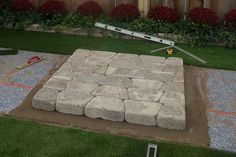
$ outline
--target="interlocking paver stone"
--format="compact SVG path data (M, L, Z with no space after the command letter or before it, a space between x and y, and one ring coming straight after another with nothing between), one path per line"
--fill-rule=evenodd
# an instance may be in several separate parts
M126 54L118 54L113 58L115 59L111 62L110 66L113 67L119 68L132 69L137 69L138 67L139 59L138 55Z
M121 121L143 125L160 127L183 130L186 124L185 108L184 77L184 69L182 59L174 57L167 58L163 57L119 53L78 49L74 53L61 67L35 96L32 103L35 108L52 111L56 111L69 114L82 115L92 118L101 118L106 120Z
M56 100L58 93L58 91L54 89L51 89L43 87L43 88L39 90L39 92L35 95L33 99L32 104L34 108L39 109L50 111L54 111L56 108Z
M162 96L163 92L155 89L137 88L129 88L128 90L129 98L133 100L138 100L149 101L158 102L156 101L160 100L161 96Z
M166 58L164 57L155 56L141 55L140 58L141 61L147 63L156 63L160 64L165 62L166 60Z
M68 90L78 93L90 93L94 92L94 90L100 85L96 84L92 84L79 82L72 81L68 81L66 86L66 90Z
M70 63L75 62L73 63L78 62L84 62L85 61L85 57L86 58L90 55L90 51L89 50L80 49L76 50L73 54L73 55L68 58L67 62Z
M174 77L173 82L177 82L184 83L184 78L183 74L178 74Z
M162 86L164 83L161 81L155 80L139 79L132 79L132 86L136 88L141 88L154 89L159 90Z
M53 89L61 91L65 89L67 81L67 80L52 78L50 78L46 83L44 86L44 87Z
M98 58L111 58L115 55L117 54L113 52L101 51L91 51L90 53L90 57L91 56Z
M179 74L183 74L184 69L183 66L184 65L166 65L164 69L162 70L165 72L167 72Z
M85 105L93 98L90 94L83 92L85 93L79 92L71 92L70 90L67 90L60 92L58 95L56 103L56 110L59 112L71 114L80 115L84 115L84 111Z
M174 57L171 57L167 58L168 59L164 62L168 65L183 65L183 60L180 58Z
M60 70L67 71L67 70L71 70L72 68L72 63L67 62L63 64L60 68Z
M120 87L126 87L126 88L131 86L131 80L129 78L123 77L113 76L109 76L105 78L99 82L99 84L104 85L108 85Z
M102 97L98 96L93 99L86 105L85 110L85 115L91 118L100 118L108 120L117 121L123 121L124 119L124 104L122 100L118 98L114 98Z
M161 89L161 90L170 92L174 92L183 93L184 95L184 83L182 82L169 82L165 83Z
M100 56L102 57L97 57L99 56L97 53L96 55L92 55L87 58L86 57L85 64L98 65L107 65L112 61L112 57L111 59L112 56L104 57Z
M106 75L118 76L121 77L136 78L145 78L144 72L141 70L134 69L120 68L108 67L108 69L106 73Z
M77 49L73 54L74 58L76 59L85 58L83 57L88 57L90 55L91 51L86 49Z
M185 99L184 94L180 93L170 92L165 92L160 100L160 103L165 104L167 104L179 106L184 106L185 104Z
M157 115L159 112L162 105L158 103L153 102L139 101L129 100L125 100L125 120L130 123L134 123L139 124L151 126L156 126L157 122Z
M181 130L184 130L186 126L186 122L185 107L181 106L169 105L165 104L161 109L157 117L157 126L165 128Z
M101 74L93 73L77 72L75 72L74 74L73 72L72 79L74 81L88 83L97 83L105 78L105 76Z
M52 77L56 79L61 79L66 80L70 81L68 80L72 80L72 71L67 71L59 70L55 73L54 74Z
M140 65L139 65L140 67L139 68L143 70L156 70L161 71L165 68L166 64L164 64L164 63L166 59L163 57L149 56L144 55L140 56Z
M74 63L76 64L72 64L72 71L77 72L83 72L88 73L86 72L95 73L99 73L104 74L106 71L107 67L106 65L102 66L104 65L98 65L84 64Z
M146 79L155 80L163 81L164 82L168 82L172 80L174 78L175 74L170 72L154 71L145 71L145 73Z
M93 95L96 96L102 96L116 98L124 99L128 99L128 96L127 89L119 87L114 86L110 86L104 85L105 86L101 86L94 91Z

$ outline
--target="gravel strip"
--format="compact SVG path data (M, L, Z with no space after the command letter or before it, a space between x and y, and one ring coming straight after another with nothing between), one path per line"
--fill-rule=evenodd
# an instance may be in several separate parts
M236 116L232 114L230 114L231 113L236 112L236 73L235 71L213 70L209 73L208 86L209 100L210 102L208 106L208 110L211 110L222 111L229 114L222 114L209 112L207 113L209 129L209 134L211 142L211 146L212 148L216 148L222 150L232 151L236 152Z
M19 51L17 55L8 55L0 56L0 82L2 82L14 84L19 84L34 87L44 76L48 74L48 73L55 64L60 60L62 56L58 55L42 53L27 51ZM6 112L6 113L20 105L23 100L31 90L31 89L19 87L15 87L7 85L1 84L0 87L0 112ZM21 64L25 62L34 55L44 56L48 59L38 63L21 70L17 70L15 67L16 65Z

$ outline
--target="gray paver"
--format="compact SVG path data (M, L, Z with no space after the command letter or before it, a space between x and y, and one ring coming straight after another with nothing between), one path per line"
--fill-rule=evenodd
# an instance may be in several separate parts
M145 78L144 72L140 70L134 69L120 68L108 67L108 69L106 73L108 75L123 77L134 78Z
M117 98L124 99L128 99L128 96L127 89L119 87L114 86L110 86L104 85L105 86L101 86L96 89L93 94L95 96L101 96L108 97Z
M109 56L110 57L101 57L103 56L99 57L98 56L100 55L96 54L96 55L89 56L87 59L86 57L85 64L96 65L108 65L112 60L113 59Z
M141 101L125 100L125 120L130 123L141 124L141 125L156 126L157 122L157 115L159 112L162 105L158 103L151 102Z
M164 84L161 90L171 92L177 92L185 94L184 93L184 83L180 82L168 82Z
M43 88L38 91L38 92L34 97L32 102L32 106L37 109L40 109L50 111L54 111L56 107L56 100L58 93L58 91L54 89L51 89L43 87Z
M52 77L56 79L60 79L67 80L67 81L72 80L72 70L71 69L65 70L63 69L59 69L61 70L56 71L53 75Z
M102 97L98 96L93 99L86 105L85 110L85 115L91 118L101 118L106 120L117 121L124 121L124 104L122 100L118 98L112 98Z
M84 109L86 104L93 98L90 94L86 93L78 92L72 92L68 90L67 90L59 93L56 102L56 110L59 112L70 114L80 115L84 115Z
M75 72L75 74L74 72L72 76L73 80L74 81L88 83L97 83L105 78L105 76L101 74L91 73L79 72Z
M60 68L60 70L67 71L67 70L71 70L72 68L72 63L67 62L63 64Z
M72 81L68 81L66 86L66 90L68 90L79 93L92 93L98 86L97 84L93 84L78 82Z
M88 57L90 55L91 51L86 49L77 49L73 54L74 58L79 59L77 58L81 58Z
M183 74L184 70L184 69L183 65L166 65L164 69L162 70L165 72L169 72L179 74Z
M132 79L132 86L136 88L143 88L154 89L159 90L162 86L164 83L161 81L155 80L139 79Z
M100 58L111 58L115 55L117 54L113 52L103 51L99 51L93 50L90 52L90 56Z
M184 83L184 75L182 74L178 74L174 77L173 82L177 82Z
M170 92L165 92L160 100L160 103L165 104L167 104L179 106L184 106L185 104L185 98L184 94L180 93Z
M112 76L109 76L105 78L99 82L99 84L104 85L110 85L120 87L130 87L131 85L131 81L130 79L125 77L121 77L115 76L116 77Z
M139 58L138 55L128 54L118 54L113 58L115 59L111 62L110 66L113 67L119 68L132 69L137 69L138 67Z
M163 93L163 92L158 90L152 89L136 88L130 88L128 89L129 99L136 100L152 101L155 102L159 101Z
M161 71L165 68L166 64L164 64L164 63L166 59L163 57L151 56L147 56L143 55L141 56L140 57L140 65L139 65L140 67L139 68L143 70L156 70Z
M73 55L69 57L67 61L68 63L77 62L83 62L84 64L85 58L86 58L90 55L90 51L89 50L81 49L77 49L73 54Z
M156 71L145 71L145 73L146 79L153 80L157 80L165 82L169 82L170 81L174 78L175 74L173 73L168 72Z
M139 69L142 70L154 70L163 71L166 67L166 65L164 64L148 63L145 63L141 62L139 66Z
M164 104L166 105L163 105L157 117L157 126L164 128L172 129L183 130L184 130L186 126L186 122L185 107L181 106L170 105Z
M52 78L50 78L46 83L44 86L44 87L53 89L61 91L65 89L67 81L67 80Z
M97 65L85 64L75 63L73 64L72 65L72 70L75 72L82 72L89 73L87 72L94 73L100 73L104 74L107 68L107 67L106 65L102 66L104 65Z
M151 63L159 63L160 64L165 62L166 60L166 58L164 57L154 56L142 55L141 54L140 59L142 62Z
M168 59L164 62L168 65L183 65L183 60L180 58L174 57L171 57L167 58Z

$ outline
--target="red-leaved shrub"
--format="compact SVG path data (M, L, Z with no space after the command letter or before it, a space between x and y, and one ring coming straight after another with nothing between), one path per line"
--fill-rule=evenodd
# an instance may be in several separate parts
M39 8L39 11L43 13L48 15L52 15L56 13L64 13L66 11L65 4L63 2L56 0L47 0L46 2L42 4Z
M197 23L212 25L214 25L218 23L219 19L215 12L207 8L198 7L193 9L189 12L188 16L191 20Z
M32 4L28 1L30 0L13 0L11 4L11 10L14 12L20 12L27 11L33 9L33 8Z
M112 9L111 13L110 11L110 16L115 18L119 20L126 21L132 20L140 16L140 13L136 6L135 6L131 4L122 4L120 5L119 5Z
M226 21L227 25L231 26L236 27L236 9L233 9L231 10L225 15L224 20Z
M169 7L163 6L159 6L155 7L149 11L148 16L148 18L155 20L161 20L169 22L176 22L177 20L177 15L175 10Z
M103 9L102 8L97 2L93 1L89 1L87 2L86 2L79 6L77 10L81 15L88 16L96 17L100 16L103 12Z

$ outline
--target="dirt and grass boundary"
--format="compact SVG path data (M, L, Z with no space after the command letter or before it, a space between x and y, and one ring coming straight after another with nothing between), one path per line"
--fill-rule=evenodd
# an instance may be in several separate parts
M71 55L77 48L95 50L114 51L112 52L126 53L141 54L158 56L162 56L169 57L167 56L164 49L162 52L151 53L150 51L164 46L157 43L140 40L134 40L117 38L105 37L78 36L77 36L54 33L33 32L12 30L4 29L0 29L0 47L10 47L15 49L28 50L40 52L54 53L59 54ZM227 48L210 46L200 47L192 47L187 44L176 44L186 50L203 59L207 61L207 64L203 64L199 62L177 50L176 49L173 57L179 57L183 58L185 64L203 67L223 69L230 70L236 70L236 56L235 49L231 49Z

